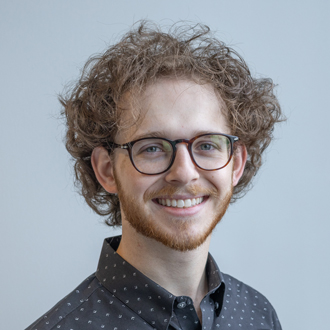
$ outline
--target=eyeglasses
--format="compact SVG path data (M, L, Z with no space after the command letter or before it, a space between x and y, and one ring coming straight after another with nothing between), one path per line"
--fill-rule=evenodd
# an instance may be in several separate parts
M233 153L233 144L240 139L236 136L217 133L210 133L197 136L189 140L185 139L178 139L173 141L165 138L159 138L149 137L136 140L121 145L113 142L109 142L107 147L111 152L115 148L127 149L131 161L136 170L142 174L151 175L155 175L163 173L170 169L175 159L177 149L176 145L182 143L186 143L192 162L199 168L208 171L218 170L224 168L231 160Z

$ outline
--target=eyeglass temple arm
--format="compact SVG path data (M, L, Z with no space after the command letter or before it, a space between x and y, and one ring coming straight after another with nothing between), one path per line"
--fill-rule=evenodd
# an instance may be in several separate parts
M107 142L108 149L113 150L114 148L129 149L129 146L126 144L123 145L117 144L113 142Z

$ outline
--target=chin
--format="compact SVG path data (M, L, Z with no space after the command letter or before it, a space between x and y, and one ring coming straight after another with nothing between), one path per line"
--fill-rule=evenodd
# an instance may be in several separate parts
M117 179L118 196L120 201L122 217L141 235L154 240L174 250L181 251L190 251L195 249L202 245L211 234L224 215L229 205L232 195L232 188L221 199L215 191L211 199L207 199L204 203L197 205L197 209L193 212L192 208L171 210L171 208L166 209L166 206L157 204L152 201L155 196L160 195L160 192L155 192L148 196L147 201L143 200L137 200L135 197L128 193L121 187L120 180ZM151 207L149 203L153 203Z
M185 220L181 218L175 217L168 219L166 224L157 223L157 215L146 215L141 208L134 204L134 201L123 200L121 199L122 214L130 225L140 234L146 237L154 240L174 250L181 251L190 251L195 249L202 245L212 233L213 231L224 215L229 205L232 194L230 193L225 196L214 215L209 217L212 219L206 227L202 220L207 216L198 216Z

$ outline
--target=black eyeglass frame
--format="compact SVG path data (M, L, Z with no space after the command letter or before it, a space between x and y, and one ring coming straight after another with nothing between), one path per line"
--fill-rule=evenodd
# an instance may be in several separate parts
M142 174L149 175L156 175L164 173L170 169L174 162L176 155L177 150L176 145L180 143L186 143L187 147L191 159L195 166L203 170L208 171L214 171L219 170L227 166L231 160L233 155L234 147L234 143L238 141L239 137L231 135L220 133L209 133L205 134L201 134L189 140L185 139L170 140L170 139L158 137L148 137L135 140L128 142L124 144L118 144L114 142L107 142L106 148L110 153L116 148L127 149L132 164L137 171ZM169 166L164 170L160 172L156 173L146 173L139 170L136 166L133 159L132 153L132 149L135 143L144 140L150 140L153 139L159 139L164 140L171 144L173 152L171 160ZM226 164L218 168L214 169L206 169L198 165L195 160L192 151L192 145L195 140L203 136L208 136L211 135L219 135L224 136L228 138L230 142L230 156Z

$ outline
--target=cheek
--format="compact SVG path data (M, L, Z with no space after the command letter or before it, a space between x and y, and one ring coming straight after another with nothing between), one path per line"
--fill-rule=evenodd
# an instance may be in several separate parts
M122 180L125 180L125 178L137 172L132 164L128 155L121 152L122 153L117 154L115 158L115 173L116 171L118 177Z
M126 194L134 195L139 196L143 196L146 190L153 186L155 181L155 177L142 174L137 171L132 164L129 157L118 157L118 161L116 163L115 171L117 180L120 181L121 188L123 189Z
M227 190L229 185L230 187L232 183L232 171L230 167L227 168L229 169L225 168L214 172L210 172L213 173L208 177L208 181L218 189L219 191L226 190Z
M120 183L121 188L127 191L128 187L130 186L130 182L134 182L132 179L133 171L136 171L130 162L130 161L129 157L125 157L124 155L118 155L115 160L114 172L115 178L117 182L117 186Z

